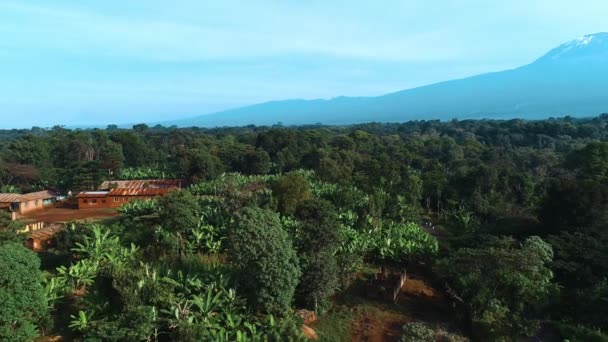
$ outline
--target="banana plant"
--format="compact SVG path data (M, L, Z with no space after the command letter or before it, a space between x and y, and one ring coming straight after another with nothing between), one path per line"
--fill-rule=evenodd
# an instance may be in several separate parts
M206 293L202 296L193 296L190 301L192 304L194 309L196 309L196 315L199 320L204 323L215 317L220 309L222 302L222 292L218 292L214 294L213 288L209 288Z
M187 247L192 252L202 251L214 254L218 253L221 251L224 238L220 236L220 233L218 228L205 222L205 216L201 216L197 226L190 231L191 239L187 241Z
M90 329L94 323L93 317L95 312L90 312L79 310L78 316L70 315L71 320L69 326L72 329L81 333L86 331Z
M175 178L175 175L156 165L151 166L134 168L126 168L122 170L118 174L118 178L122 180L145 179L162 179Z
M94 261L87 259L83 259L72 265L68 269L64 266L58 267L57 270L60 279L57 282L64 282L73 290L80 290L84 289L88 286L92 285L97 274L98 270L98 264Z
M92 236L84 236L82 242L75 242L76 247L72 248L72 251L77 252L81 257L92 260L101 265L105 264L122 265L129 261L133 260L139 251L139 247L132 244L128 247L123 247L118 236L112 235L108 228L99 225L95 225L91 227Z
M83 236L83 242L75 242L76 247L72 248L72 251L79 253L85 257L95 260L100 260L104 259L110 250L120 245L119 238L111 235L110 230L98 225L93 225L91 228L92 236Z
M45 298L47 302L47 306L52 309L57 301L64 297L69 291L68 285L65 277L44 277L43 281L45 293Z
M124 204L119 208L119 212L124 215L132 218L137 217L151 215L159 212L160 208L157 200L151 199L146 200L139 200Z

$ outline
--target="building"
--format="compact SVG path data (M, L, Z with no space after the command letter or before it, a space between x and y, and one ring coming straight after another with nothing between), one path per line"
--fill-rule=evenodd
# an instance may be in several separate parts
M167 189L182 188L182 179L152 179L150 180L125 180L107 181L103 182L99 188L99 190L104 191L109 191L113 189L141 189L146 188Z
M105 181L100 187L101 191L95 191L83 192L77 195L78 205L78 209L109 208L119 208L123 205L133 201L154 199L160 197L173 190L181 187L181 180L129 180L125 181Z
M20 219L29 213L41 210L54 205L54 203L58 200L59 196L55 193L51 191L46 190L32 193L24 194L0 193L0 209L5 210L11 213L11 218L14 220Z
M64 230L64 226L59 224L50 224L43 227L44 228L37 229L31 232L30 237L26 241L26 246L36 252L40 252L53 245L55 240L53 237Z

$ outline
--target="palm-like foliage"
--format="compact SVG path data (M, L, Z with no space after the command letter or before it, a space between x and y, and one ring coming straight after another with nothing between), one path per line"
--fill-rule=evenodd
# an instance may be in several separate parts
M367 254L385 261L394 262L405 262L420 258L429 257L438 254L438 243L436 239L421 228L416 224L412 223L404 224L387 221L380 223L380 228L376 230L372 229L366 230L358 230L345 225L341 229L343 241L337 253Z
M119 210L120 213L131 218L155 214L158 213L160 208L157 200L149 199L150 200L133 201L129 203L122 205Z
M81 290L93 284L99 268L97 263L89 259L79 260L76 264L70 266L69 268L62 266L57 269L59 276L58 284L65 283L72 291Z
M52 309L57 302L67 294L70 290L66 281L66 277L55 277L49 276L42 279L45 287L45 299L46 297L48 307Z
M164 179L175 178L174 174L156 166L147 166L149 167L129 168L125 168L118 174L118 178L124 180L150 179Z
M78 316L70 315L71 319L72 319L69 325L71 329L81 332L85 331L91 327L94 322L92 318L94 314L93 312L88 312L80 310Z
M105 227L98 225L93 225L91 228L92 235L87 235L83 237L82 242L75 242L76 247L71 250L76 252L83 258L89 259L102 265L107 264L121 265L132 260L140 248L132 244L128 247L123 247L118 236L114 235Z
M190 239L186 242L187 248L190 252L205 252L214 254L220 252L222 248L224 239L223 232L224 228L219 228L207 223L206 215L202 215L196 227L191 230Z

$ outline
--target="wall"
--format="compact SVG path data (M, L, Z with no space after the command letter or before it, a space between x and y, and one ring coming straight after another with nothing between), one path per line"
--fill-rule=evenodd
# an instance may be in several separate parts
M24 201L17 204L18 206L11 214L12 221L13 220L21 219L26 214L41 210L54 205L55 201L54 199L48 199L44 200L42 199L36 200Z
M45 208L44 201L45 200L39 199L41 200L36 200L24 201L20 203L19 208L19 213L23 215L25 214Z
M106 208L112 208L110 201L107 197L99 197L97 198L78 198L78 208L81 209L85 209Z

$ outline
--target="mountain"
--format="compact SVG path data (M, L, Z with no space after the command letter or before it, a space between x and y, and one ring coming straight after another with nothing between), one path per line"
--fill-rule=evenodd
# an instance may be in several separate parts
M200 126L271 125L280 122L287 125L320 123L327 124L346 124L366 122L398 122L423 119L512 118L536 119L552 116L589 116L608 112L608 33L597 33L579 38L557 47L532 63L515 69L433 84L376 97L340 97L329 100L292 100L269 102L201 116L195 118L163 123L181 126Z

